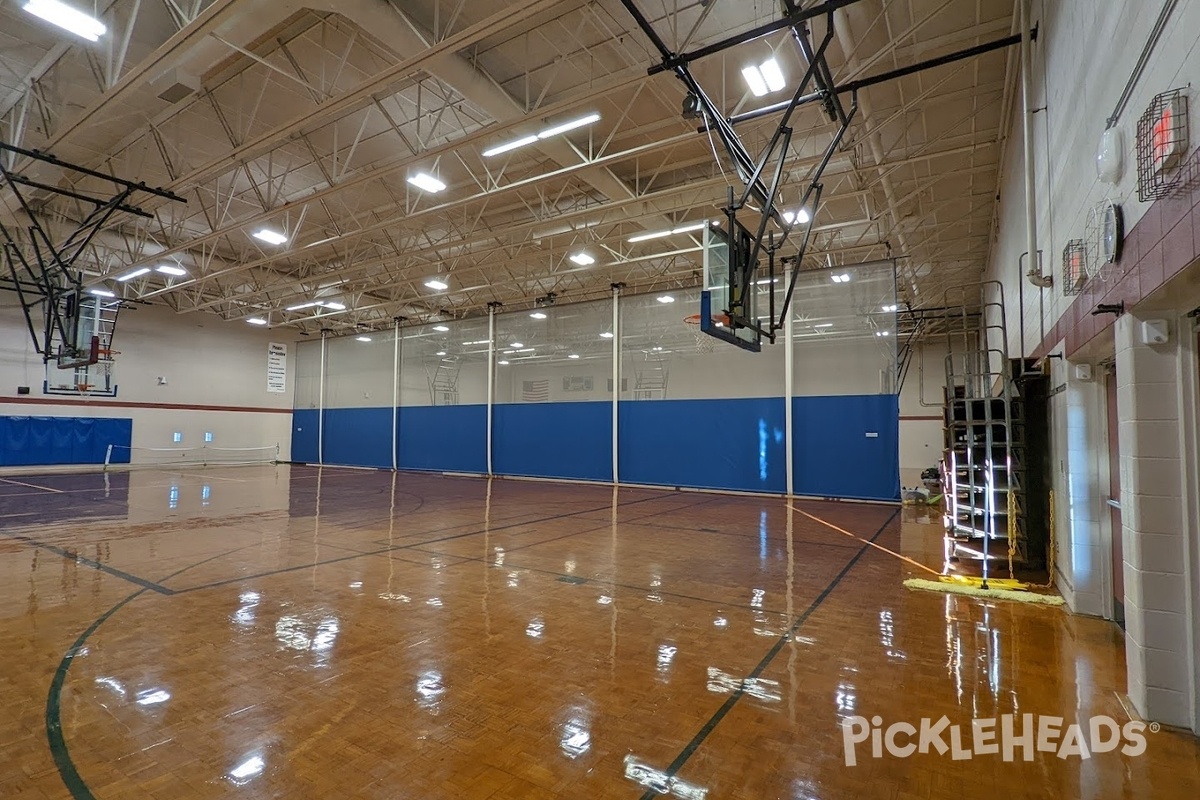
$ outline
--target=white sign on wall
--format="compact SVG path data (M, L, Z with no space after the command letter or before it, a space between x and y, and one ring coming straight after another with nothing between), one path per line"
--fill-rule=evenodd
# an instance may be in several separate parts
M268 344L267 383L267 391L273 393L282 393L286 392L287 345L283 343L272 343Z

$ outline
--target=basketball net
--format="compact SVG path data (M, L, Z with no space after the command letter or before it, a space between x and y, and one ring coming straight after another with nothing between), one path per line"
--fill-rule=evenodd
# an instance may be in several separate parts
M696 352L703 353L712 353L717 340L703 332L700 325L701 318L701 314L694 314L684 318L685 325L692 331L695 341ZM722 324L728 325L727 317L721 316Z

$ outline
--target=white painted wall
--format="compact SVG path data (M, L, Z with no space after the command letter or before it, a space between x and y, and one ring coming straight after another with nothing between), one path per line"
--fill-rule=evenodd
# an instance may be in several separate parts
M205 431L213 432L215 447L254 447L279 445L282 459L290 457L290 419L296 375L294 333L262 330L206 315L178 315L164 307L142 306L120 312L113 344L118 353L116 368L117 397L93 399L47 395L42 391L46 368L36 353L13 294L0 293L0 416L81 416L133 418L133 447L138 448L179 447L171 442L174 431L183 432L183 446L201 446ZM267 344L273 341L289 344L287 387L284 393L266 392ZM18 386L30 386L31 394L18 397ZM135 460L146 461L156 457L135 453Z
M1160 367L1184 351L1175 338L1171 354L1147 352L1130 327L1150 304L1179 331L1194 301L1167 291L1129 311L1112 334L1097 338L1068 363L1052 361L1052 386L1064 389L1051 398L1053 485L1057 501L1058 584L1074 612L1112 615L1110 536L1124 536L1126 592L1130 695L1140 712L1153 719L1200 728L1200 706L1196 700L1200 661L1193 620L1188 633L1165 623L1186 620L1200 608L1200 583L1192 575L1191 595L1163 593L1187 585L1183 579L1158 577L1171 563L1155 562L1153 581L1144 580L1144 545L1161 541L1142 537L1143 506L1169 515L1180 534L1174 565L1200 564L1200 533L1183 525L1187 503L1196 503L1196 476L1180 484L1179 437L1174 437L1175 452L1166 453L1158 404L1170 396L1176 420L1186 421L1198 411L1182 402L1183 373L1178 369L1165 381ZM1137 121L1156 93L1200 84L1200 0L1180 0L1117 123L1125 144L1125 170L1116 187L1099 182L1094 164L1099 139L1156 20L1163 3L1110 0L1032 0L1033 19L1040 27L1034 54L1032 114L1038 238L1044 272L1054 274L1055 286L1043 291L1025 282L1019 260L1027 248L1020 110L1013 115L1002 168L999 213L986 277L1002 283L1010 352L1032 352L1075 300L1062 292L1061 253L1068 240L1084 237L1088 211L1104 198L1122 204L1127 231L1137 225L1151 204L1138 201L1134 155ZM1121 394L1121 490L1129 505L1124 514L1125 531L1109 531L1106 407L1102 374L1087 382L1078 378L1073 367L1115 356ZM1200 140L1200 99L1190 90L1189 104L1192 145ZM1143 504L1137 495L1157 498ZM1158 496L1169 484L1171 496Z

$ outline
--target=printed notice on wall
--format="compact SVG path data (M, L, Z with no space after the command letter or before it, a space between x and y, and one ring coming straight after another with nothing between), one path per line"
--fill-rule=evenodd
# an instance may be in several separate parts
M283 343L272 343L268 344L267 385L267 391L273 393L282 393L286 392L287 345Z

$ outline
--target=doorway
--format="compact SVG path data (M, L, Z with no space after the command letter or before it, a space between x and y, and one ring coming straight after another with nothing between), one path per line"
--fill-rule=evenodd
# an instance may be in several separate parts
M1110 365L1105 372L1106 405L1109 471L1107 504L1110 516L1111 532L1110 536L1113 609L1113 618L1121 628L1125 627L1124 605L1125 591L1123 569L1123 536L1120 483L1120 462L1117 378L1114 367Z

